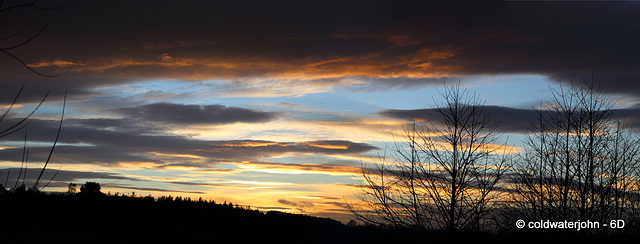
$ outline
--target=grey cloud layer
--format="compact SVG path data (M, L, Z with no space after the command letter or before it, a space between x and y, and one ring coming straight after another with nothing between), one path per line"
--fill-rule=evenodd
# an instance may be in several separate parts
M40 186L48 185L46 187L67 187L71 183L75 183L78 187L88 181L120 180L127 181L144 181L139 179L125 176L116 173L102 172L95 172L75 171L65 170L47 169L43 175ZM37 168L29 168L25 169L15 168L5 168L0 170L3 180L3 185L6 187L11 188L15 186L19 186L23 184L28 187L34 183L41 170ZM116 188L132 190L159 192L175 192L197 194L205 194L205 192L199 191L186 191L152 187L137 187L124 184L114 183L101 184L103 188ZM16 179L20 173L20 179ZM8 185L4 185L7 181Z
M640 74L636 66L640 61L640 25L639 4L635 2L527 2L491 1L282 1L275 2L253 1L213 2L191 1L162 2L152 1L71 1L44 21L51 24L45 32L26 47L15 51L27 62L35 65L44 60L52 62L53 69L42 67L43 71L62 74L61 78L47 79L36 77L8 58L0 58L3 85L20 80L33 84L40 95L45 88L69 88L72 95L92 95L92 87L152 79L236 79L304 74L324 77L362 77L376 86L411 86L431 83L447 77L460 77L467 75L518 74L542 74L553 80L578 80L589 77L592 68L606 81L605 90L623 93L638 93ZM0 94L12 96L9 89Z
M527 131L527 128L530 128L531 124L538 121L539 115L537 111L533 109L519 109L497 106L486 106L484 107L491 115L491 119L495 122L499 123L498 130L502 132L515 133L522 133ZM432 121L436 122L441 119L439 113L434 109L418 109L414 110L385 110L378 113L383 116L411 121ZM624 118L629 125L635 128L640 128L640 109L629 108L631 109L621 109L613 110L613 116L616 118Z
M259 122L266 122L276 118L277 113L256 111L244 108L234 107L227 107L223 105L189 105L170 103L155 103L134 107L114 109L115 112L136 120L165 122L179 124L226 124L238 122L254 123Z
M85 182L78 182L81 180L87 180L91 181L100 180L117 180L138 181L142 181L139 179L128 177L116 173L102 172L95 172L75 171L65 170L47 169L43 175L43 183L45 183L52 179L53 186L66 187L70 182L81 183ZM26 186L30 186L36 179L42 170L37 166L33 166L30 168L26 168L22 169L18 168L5 168L0 171L2 174L3 183L8 182L10 183L4 187L14 187L19 173L21 177L18 180L18 185L22 184L22 180L24 177L24 182Z
M64 124L59 143L55 150L54 161L58 163L91 163L104 164L137 163L143 162L155 164L157 168L174 165L190 165L194 167L208 167L220 162L238 162L247 161L290 153L331 154L358 154L378 149L370 144L338 140L327 140L296 142L281 142L250 140L198 140L179 135L168 134L153 126L147 127L143 124L121 128L113 125L128 123L137 124L132 120L119 121L115 119L90 119L88 120L72 120ZM33 119L29 127L28 138L30 142L52 142L55 137L58 122ZM22 147L0 149L0 158L9 160L18 161L22 158ZM30 148L30 158L36 162L44 160L50 149L46 146L32 146ZM6 141L22 142L25 134L17 133L2 139ZM180 156L186 154L196 156L196 159Z

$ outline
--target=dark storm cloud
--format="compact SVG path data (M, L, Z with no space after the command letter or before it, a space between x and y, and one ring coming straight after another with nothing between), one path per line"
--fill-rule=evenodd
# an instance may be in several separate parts
M63 76L50 79L37 77L9 58L0 58L3 84L24 80L40 89L67 87L76 95L92 95L90 88L102 85L152 79L184 79L189 80L270 77L286 79L308 78L297 81L303 83L315 78L358 77L377 80L372 84L403 87L430 83L441 78L469 75L514 74L542 74L553 80L562 80L590 78L592 68L607 84L605 88L615 92L634 93L639 90L640 71L636 67L640 60L640 25L639 4L635 2L612 2L430 1L232 1L226 2L172 1L67 1L65 6L36 23L26 22L27 27L50 22L49 28L27 46L14 51L35 69ZM38 12L28 12L37 20Z
M276 118L277 113L256 111L248 109L236 107L227 107L219 104L211 105L189 105L170 103L155 103L134 107L115 109L114 111L136 120L166 122L178 124L227 124L239 122L251 123L266 122Z

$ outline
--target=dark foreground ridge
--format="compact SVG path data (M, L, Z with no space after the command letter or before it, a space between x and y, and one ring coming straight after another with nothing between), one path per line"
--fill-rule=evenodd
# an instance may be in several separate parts
M212 201L184 199L180 197L163 196L157 199L150 196L138 196L84 192L76 194L62 193L46 193L23 190L3 191L0 195L0 228L3 234L0 243L269 243L273 242L286 243L520 243L635 243L639 236L584 236L579 234L561 235L543 235L527 232L507 232L498 234L458 232L424 232L409 230L387 229L370 226L348 226L331 219L272 211L266 213L251 209Z

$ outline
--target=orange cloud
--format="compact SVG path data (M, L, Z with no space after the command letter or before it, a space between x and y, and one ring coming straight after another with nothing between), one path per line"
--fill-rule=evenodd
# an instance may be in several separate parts
M314 147L326 149L341 150L345 150L349 149L349 146L347 145L340 145L332 144L325 142L307 142L309 143L304 143L304 145Z
M339 165L325 164L298 164L278 163L256 162L237 164L241 169L261 172L281 174L321 174L338 175L351 176L360 174L361 169L358 167Z
M279 60L267 57L202 57L185 55L177 56L170 53L162 53L154 57L106 57L74 62L59 60L49 61L45 60L28 66L35 68L57 68L56 72L63 72L79 73L96 72L118 76L140 78L203 80L216 79L230 79L243 78L240 83L249 83L273 80L306 80L339 79L351 77L386 78L438 78L451 74L455 69L442 65L435 65L433 61L446 59L456 56L458 50L442 48L438 49L423 49L407 54L392 56L385 52L374 52L352 56L321 58L309 57L287 60ZM408 36L397 35L386 37L391 42L398 46L410 45L419 42ZM343 81L311 84L317 86L351 85L355 81L357 86L361 81L347 79Z
M0 109L8 109L12 107L13 108L19 108L23 106L24 105L18 104L9 105L11 104L4 105L1 105L0 103Z
M42 60L39 62L26 65L32 68L33 68L54 67L52 66L63 68L70 66L80 66L84 64L58 59L50 61L51 60Z

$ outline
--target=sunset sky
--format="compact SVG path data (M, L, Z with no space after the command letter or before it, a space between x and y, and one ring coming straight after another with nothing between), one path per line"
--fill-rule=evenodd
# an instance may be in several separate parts
M385 146L401 139L402 125L435 117L432 109L443 87L459 83L485 100L507 144L518 148L529 119L536 117L533 110L549 98L549 88L557 88L560 83L590 81L593 71L633 127L640 128L640 2L540 1L87 1L36 1L36 7L11 8L22 1L4 1L0 11L0 49L26 41L46 25L45 29L28 44L8 51L39 72L57 77L42 77L30 71L10 56L0 53L0 106L5 110L24 82L25 88L9 117L0 122L1 131L32 111L48 90L50 94L43 106L34 114L27 129L30 162L27 180L36 178L55 138L65 90L69 93L61 136L45 175L48 181L56 170L60 170L46 190L65 191L68 183L100 182L104 192L144 195L177 195L237 203L264 210L272 209L349 220L344 203L355 201L361 179L358 170L383 156ZM0 139L0 183L12 187L21 165L25 130ZM41 9L61 6L53 12Z

